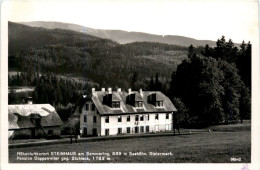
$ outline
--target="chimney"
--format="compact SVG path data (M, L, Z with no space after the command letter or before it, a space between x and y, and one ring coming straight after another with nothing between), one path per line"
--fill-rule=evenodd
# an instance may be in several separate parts
M92 93L96 92L95 91L95 88L92 88Z
M112 94L112 88L108 88L108 93L111 94Z
M27 100L27 104L33 104L33 102L32 97L28 97Z
M143 93L141 88L139 91L141 96L142 97L143 97Z
M118 87L117 92L121 92L121 88L119 88Z
M104 92L105 92L105 88L102 88L101 91Z
M131 92L131 88L128 89L128 94L132 93Z

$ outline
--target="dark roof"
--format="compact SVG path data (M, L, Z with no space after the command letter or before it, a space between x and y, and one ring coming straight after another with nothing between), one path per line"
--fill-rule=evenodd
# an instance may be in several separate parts
M131 93L131 95L134 94L134 101L143 101L143 99L140 93L139 93L135 91Z
M116 94L115 93L114 91L112 94L112 101L121 101L120 97Z
M114 95L121 101L120 104L120 108L111 108L110 106L103 104L103 100L104 98L108 93L109 92L101 91L96 91L92 93L92 100L94 103L97 109L101 115L121 114L134 113L140 113L161 112L172 112L177 111L175 107L172 103L169 98L162 93L158 91L143 91L142 94L136 91L130 92L135 94L137 101L143 101L143 107L141 108L137 108L129 104L126 104L126 100L128 95L130 95L128 93L123 91L121 92L113 92L113 96ZM147 102L148 96L155 93L156 94L156 98L163 100L163 107L155 107L154 105Z
M165 98L157 93L152 93L155 94L155 100L158 101L163 101L164 99Z
M31 128L32 128L36 127L32 121L31 122L31 118L41 118L41 124L43 127L54 126L59 126L63 124L63 123L56 111L54 107L49 104L27 104L25 105L8 105L8 115L9 129Z

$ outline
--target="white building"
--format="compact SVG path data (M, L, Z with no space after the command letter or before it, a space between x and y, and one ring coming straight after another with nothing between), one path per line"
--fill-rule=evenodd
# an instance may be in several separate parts
M109 87L107 92L103 87L101 91L96 91L93 87L91 95L84 96L82 101L75 111L73 117L78 119L80 121L79 125L80 131L82 136L103 136L107 135L130 134L153 132L162 131L167 131L172 130L173 120L173 112L177 111L175 107L172 103L169 98L162 93L158 91L144 91L140 90L139 92L135 91L127 90L129 92L121 91L120 87L117 91L113 91Z

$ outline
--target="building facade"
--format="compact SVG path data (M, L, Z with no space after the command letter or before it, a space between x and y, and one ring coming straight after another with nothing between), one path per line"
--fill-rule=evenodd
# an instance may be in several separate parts
M54 107L49 104L32 104L32 102L29 102L29 104L12 105L8 105L8 121L9 125L8 129L9 135L9 139L17 139L30 138L53 137L59 137L61 133L61 126L63 123L56 111Z
M86 136L105 136L109 135L132 134L155 132L164 131L169 131L173 129L173 113L177 111L175 107L172 103L169 98L162 93L158 91L132 91L129 88L128 92L123 91L122 92L120 88L113 92L110 87L106 92L104 88L100 91L96 91L93 87L92 94L83 97L82 101L75 111L74 116L78 114L78 119L80 126L80 133L83 137Z

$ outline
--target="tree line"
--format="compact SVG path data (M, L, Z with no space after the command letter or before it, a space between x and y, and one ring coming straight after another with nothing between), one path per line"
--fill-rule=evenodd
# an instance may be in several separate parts
M218 40L215 48L209 48L208 44L200 53L191 45L188 51L188 58L186 59L178 66L176 71L172 73L172 79L170 83L169 95L177 107L182 120L184 124L202 124L207 125L217 123L223 123L236 122L239 120L243 121L243 119L250 119L251 115L251 45L249 41L246 45L243 41L239 49L233 44L232 40L226 41L224 35L222 38Z
M172 72L171 79L163 79L158 73L153 77L143 82L138 81L138 73L134 73L131 83L132 87L137 90L139 88L155 91L161 91L169 97L177 108L178 112L178 118L183 126L205 126L213 124L236 122L251 118L251 46L250 42L246 43L243 41L239 48L231 41L233 40L226 41L223 35L216 43L216 47L210 47L206 44L205 47L195 47L192 45L189 46L187 56L189 57L185 59L177 66L177 70Z
M10 87L13 86L31 86L36 87L31 95L27 93L23 94L16 93L12 89L8 96L8 104L17 104L26 103L26 97L33 97L33 103L37 104L48 103L55 107L62 120L67 120L72 113L73 108L74 108L77 101L81 98L83 94L89 94L93 85L86 82L78 82L71 79L65 79L52 73L48 73L43 75L36 73L34 75L30 75L26 73L19 73L14 76L9 76L8 82Z

